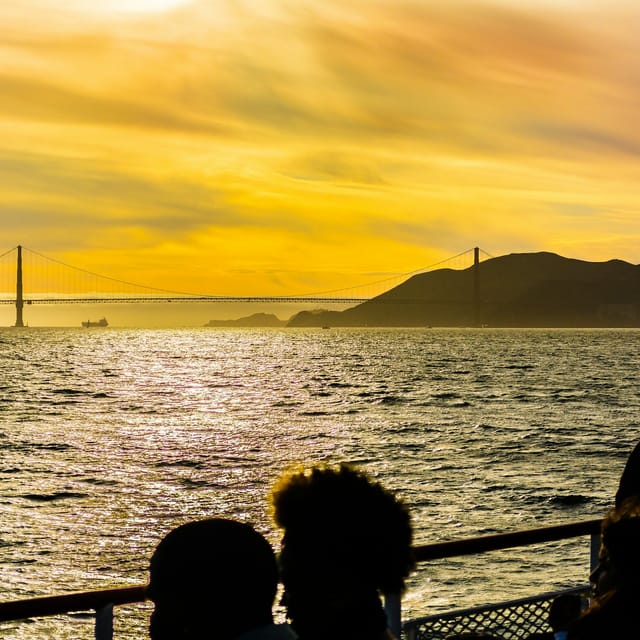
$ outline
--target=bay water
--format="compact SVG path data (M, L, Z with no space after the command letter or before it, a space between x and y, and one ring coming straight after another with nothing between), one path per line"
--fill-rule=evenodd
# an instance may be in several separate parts
M149 554L170 529L192 519L214 516L234 518L253 523L276 547L280 536L269 515L269 493L278 476L300 464L349 462L362 468L400 496L412 510L416 545L600 517L610 508L624 462L640 436L640 330L353 329L79 329L0 329L0 570L0 599L7 600L146 583ZM412 577L402 605L406 617L518 597L584 583L589 573L589 540L583 539L422 564ZM0 625L0 638L92 638L92 620L74 615ZM145 638L150 604L116 608L115 633L121 639Z

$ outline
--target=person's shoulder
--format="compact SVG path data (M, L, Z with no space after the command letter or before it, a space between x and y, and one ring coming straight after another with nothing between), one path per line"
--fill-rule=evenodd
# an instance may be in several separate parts
M638 637L637 631L640 627L640 613L638 609L638 594L611 592L589 609L570 627L568 636L569 640L599 640L611 638L617 638Z

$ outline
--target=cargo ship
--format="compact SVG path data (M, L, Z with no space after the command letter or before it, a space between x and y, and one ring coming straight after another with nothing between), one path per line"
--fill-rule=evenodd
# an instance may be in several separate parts
M93 327L107 327L108 325L107 319L104 317L97 321L86 320L88 321L82 321L82 326L86 328Z

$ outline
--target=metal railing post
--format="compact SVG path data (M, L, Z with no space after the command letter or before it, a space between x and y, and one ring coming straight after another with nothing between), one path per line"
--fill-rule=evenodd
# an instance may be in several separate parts
M417 627L415 626L409 626L405 631L405 635L407 640L417 640L418 632Z
M390 630L396 638L400 638L401 630L402 626L401 597L399 593L394 593L392 594L385 594L384 599L384 606L387 619L387 623Z
M593 533L590 537L590 573L594 572L599 563L599 554L601 542L601 538L599 533Z
M114 604L107 604L95 610L95 640L113 640L113 614Z

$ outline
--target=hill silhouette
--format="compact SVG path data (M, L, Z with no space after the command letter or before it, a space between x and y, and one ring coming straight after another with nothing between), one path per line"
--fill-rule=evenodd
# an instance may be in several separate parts
M242 328L259 327L283 327L286 325L286 321L281 320L272 314L260 313L256 313L254 314L233 320L217 320L213 319L204 325L210 327L238 327Z
M640 327L640 266L618 260L591 262L567 258L548 252L512 254L486 260L478 265L478 306L474 304L475 266L464 270L441 269L413 276L404 283L367 302L341 312L329 311L303 311L292 317L286 325L291 327L312 326L443 326L460 327L480 324L496 327Z

